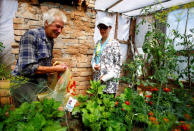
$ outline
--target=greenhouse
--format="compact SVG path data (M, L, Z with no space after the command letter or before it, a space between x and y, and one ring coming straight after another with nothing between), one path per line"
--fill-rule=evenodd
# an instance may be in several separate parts
M138 0L134 1L128 0L0 0L0 131L190 131L194 130L194 121L193 117L194 103L194 8L194 0Z

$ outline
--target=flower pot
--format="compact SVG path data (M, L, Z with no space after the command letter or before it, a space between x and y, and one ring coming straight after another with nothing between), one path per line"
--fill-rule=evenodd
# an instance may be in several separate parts
M8 80L0 80L0 104L2 105L9 104L13 104L13 99L10 93L10 81Z

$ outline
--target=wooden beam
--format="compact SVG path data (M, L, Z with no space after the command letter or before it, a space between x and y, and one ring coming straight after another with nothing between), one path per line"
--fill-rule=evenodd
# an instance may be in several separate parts
M136 19L135 18L131 18L130 27L129 36L129 40L131 40L134 45L135 42L135 33L136 23Z
M115 32L114 39L117 39L118 27L118 21L119 13L116 13L116 19L115 23L116 21L115 26Z
M39 5L39 0L31 0L31 3L34 5Z
M116 2L111 5L104 10L107 11L111 8L123 1L124 0L120 0Z
M125 44L129 44L129 41L120 40L116 39L119 43Z

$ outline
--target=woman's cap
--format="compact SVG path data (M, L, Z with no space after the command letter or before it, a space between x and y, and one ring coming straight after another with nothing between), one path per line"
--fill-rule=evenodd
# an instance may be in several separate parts
M103 18L99 20L98 25L103 24L107 26L112 26L112 22L110 18L108 17L103 17Z

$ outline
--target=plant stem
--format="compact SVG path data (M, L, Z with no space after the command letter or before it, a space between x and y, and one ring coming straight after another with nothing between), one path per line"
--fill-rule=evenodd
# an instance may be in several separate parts
M157 104L156 104L156 113L158 111L158 106L159 106L160 98L161 97L161 91L162 91L162 84L160 85L159 94L157 99ZM156 114L157 114L157 113Z
M186 20L185 29L184 35L185 37L184 41L186 44L186 48L187 54L186 52L187 60L187 69L188 77L187 75L188 79L189 87L191 90L191 79L190 72L191 74L190 69L190 58L189 45L187 39L186 32L187 34L187 28L189 16L189 7L187 10L187 16Z

